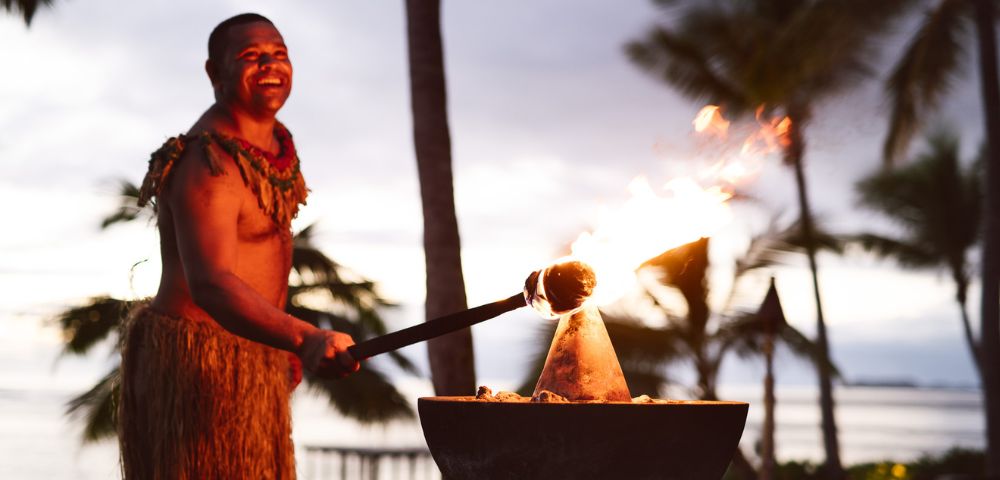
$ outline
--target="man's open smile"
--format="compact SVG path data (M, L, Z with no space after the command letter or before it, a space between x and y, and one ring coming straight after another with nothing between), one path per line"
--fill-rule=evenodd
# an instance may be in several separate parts
M283 78L278 76L269 75L260 78L256 80L256 85L261 86L269 87L276 86L280 87L286 85L287 81Z

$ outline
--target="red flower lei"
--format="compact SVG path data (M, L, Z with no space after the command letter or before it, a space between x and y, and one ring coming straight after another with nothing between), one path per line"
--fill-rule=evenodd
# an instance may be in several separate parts
M275 155L267 151L263 150L241 138L235 137L225 137L228 139L235 142L244 150L258 157L266 159L271 166L280 171L287 169L293 162L297 155L294 143L290 134L286 128L280 122L275 124L274 133L276 139L279 143L279 153Z

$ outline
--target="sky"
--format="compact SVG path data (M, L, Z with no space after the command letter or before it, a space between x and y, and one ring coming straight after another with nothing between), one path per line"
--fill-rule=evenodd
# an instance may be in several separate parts
M83 386L100 375L109 358L55 362L60 338L49 320L53 313L99 294L137 299L154 294L159 274L157 236L153 225L142 222L99 231L98 220L115 208L117 178L140 182L150 153L169 137L185 131L213 100L203 67L208 33L221 19L249 10L269 16L284 34L295 70L293 94L278 117L293 131L311 194L293 228L317 224L316 243L335 260L380 283L383 294L403 306L386 315L392 329L421 321L424 282L419 194L412 143L403 9L399 2L145 1L57 0L52 8L39 11L30 29L17 16L0 16L4 71L0 107L0 263L0 386L33 386L53 381ZM519 290L528 273L562 254L560 249L593 223L600 213L623 202L628 181L643 174L655 185L699 163L703 147L692 135L691 120L702 105L688 100L631 65L622 49L663 15L648 2L539 0L503 3L444 2L442 17L457 204L469 301L473 305L504 298ZM833 355L848 379L908 379L930 384L975 385L975 378L962 336L951 284L940 272L906 272L857 252L844 257L820 256L821 280ZM877 167L886 122L885 101L877 78L851 93L820 104L807 133L807 169L815 211L826 226L839 232L888 227L884 221L858 210L853 193L854 181ZM542 321L524 309L474 327L479 377L508 383L522 372ZM760 207L735 206L735 221L712 238L714 302L720 303L728 290L731 260L768 216ZM789 322L810 336L816 330L809 275L802 261L773 270ZM976 80L957 80L937 123L954 125L963 137L963 157L969 157L982 138ZM765 211L795 215L792 174L771 157L748 192L760 198ZM762 367L728 361L722 381L743 384L758 383ZM810 384L815 378L808 366L788 359L778 372L778 381ZM876 64L883 71L912 28L911 20L886 42L887 57ZM760 278L744 287L739 298L748 305L763 298L766 283ZM977 324L977 285L973 285L970 313ZM422 345L404 351L424 365Z

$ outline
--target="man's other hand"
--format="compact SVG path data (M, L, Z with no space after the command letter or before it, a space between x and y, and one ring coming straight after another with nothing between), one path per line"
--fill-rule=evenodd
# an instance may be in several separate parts
M354 345L353 339L347 334L329 330L316 329L307 334L304 339L298 354L305 369L322 378L343 378L350 374L359 370L361 364L352 357L347 350L349 346Z

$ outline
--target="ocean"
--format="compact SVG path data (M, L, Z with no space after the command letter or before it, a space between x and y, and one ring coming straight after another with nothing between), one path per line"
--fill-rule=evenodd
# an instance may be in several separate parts
M974 390L873 387L837 387L837 414L843 461L848 464L872 460L911 460L925 453L939 453L955 446L982 448L984 423L980 395ZM79 439L79 426L63 417L64 404L75 392L53 389L18 390L0 388L0 478L11 480L25 479L110 480L119 478L116 446L113 441L81 446ZM296 444L301 451L307 444L352 447L406 448L424 446L418 422L396 423L386 426L366 427L340 417L331 411L324 400L299 391L293 402ZM822 460L822 451L816 388L807 386L779 386L777 393L777 422L776 445L779 460ZM751 402L750 413L741 446L749 454L758 440L763 411L759 387L720 387L720 395L727 399ZM412 398L428 394L430 389L426 384L411 383L401 388ZM299 461L302 478L309 478L307 468L300 451ZM382 471L381 478L392 478L393 470Z

